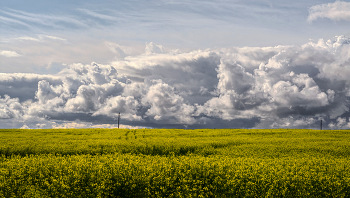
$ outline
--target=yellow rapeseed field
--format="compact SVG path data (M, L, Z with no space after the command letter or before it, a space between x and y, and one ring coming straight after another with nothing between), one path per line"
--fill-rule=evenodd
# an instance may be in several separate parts
M207 129L189 130L167 129L78 129L34 130L2 129L0 133L0 197L187 197L350 197L350 131L346 130L331 131L279 129L270 130L224 129Z

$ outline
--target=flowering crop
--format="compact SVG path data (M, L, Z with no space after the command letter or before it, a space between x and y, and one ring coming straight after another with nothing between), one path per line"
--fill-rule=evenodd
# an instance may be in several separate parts
M80 130L0 130L1 143L0 148L0 197L350 197L350 188L349 131L284 130L232 130L228 129L216 130L155 130L131 130L84 129Z

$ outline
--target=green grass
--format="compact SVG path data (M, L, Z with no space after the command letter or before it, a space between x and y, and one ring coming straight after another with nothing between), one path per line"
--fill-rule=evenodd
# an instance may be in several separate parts
M332 131L277 129L271 130L213 129L188 130L166 129L141 129L137 130L117 129L78 129L36 130L2 129L0 133L0 197L350 197L350 131L344 130Z

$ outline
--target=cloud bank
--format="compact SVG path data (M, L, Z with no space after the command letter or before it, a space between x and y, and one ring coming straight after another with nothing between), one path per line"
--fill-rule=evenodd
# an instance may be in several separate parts
M146 43L145 53L129 57L117 44L112 46L123 54L121 58L107 65L94 62L88 65L79 63L68 65L56 74L46 75L23 73L0 73L0 127L5 128L21 128L93 127L97 126L116 127L118 113L120 112L123 126L134 127L179 128L317 128L321 118L329 128L344 128L348 126L350 83L350 37L339 36L332 40L325 41L321 39L317 42L310 42L300 46L250 47L197 50L183 53L178 50L164 51L162 44Z
M317 20L319 18L327 18L335 21L339 21L343 20L350 21L350 2L336 1L334 3L322 4L314 6L312 6L309 10L309 15L307 20L310 22Z

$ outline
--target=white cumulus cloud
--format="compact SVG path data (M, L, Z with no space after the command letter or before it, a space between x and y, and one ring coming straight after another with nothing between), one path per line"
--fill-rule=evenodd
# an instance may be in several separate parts
M319 18L327 18L332 20L337 21L343 20L350 21L350 2L336 1L333 3L323 4L312 6L309 10L309 15L307 19L310 22L317 20Z
M337 36L333 40L312 42L299 46L281 46L262 48L252 47L197 50L184 53L177 51L164 52L159 45L149 44L149 48L158 48L139 55L129 55L105 65L94 62L87 64L76 63L66 66L57 73L52 75L13 73L0 73L0 123L2 127L19 128L25 125L32 128L73 127L114 126L120 112L123 126L147 127L189 127L220 128L224 127L265 128L277 127L298 128L318 128L318 120L323 119L329 128L345 128L349 125L343 119L349 117L350 76L350 38L343 36ZM110 45L116 48L122 46Z

